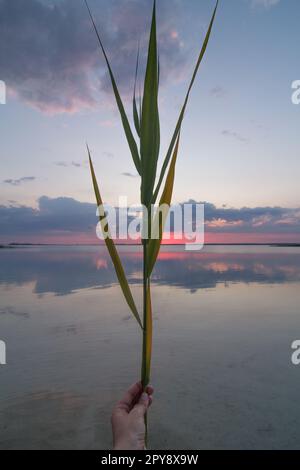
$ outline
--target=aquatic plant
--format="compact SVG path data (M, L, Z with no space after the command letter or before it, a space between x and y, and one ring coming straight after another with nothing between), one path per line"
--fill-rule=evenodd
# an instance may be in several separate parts
M86 5L107 66L116 102L121 118L124 130L135 167L141 179L141 203L144 209L142 237L141 241L143 249L143 317L139 315L133 296L114 242L110 235L105 237L105 242L115 268L118 279L125 298L130 309L141 329L143 338L141 381L144 388L148 385L150 379L152 340L151 276L159 253L162 240L164 224L166 219L166 212L162 211L163 217L158 210L153 216L152 206L156 204L160 193L159 207L171 204L175 174L175 169L179 147L181 129L189 97L208 44L215 18L219 0L217 2L192 76L181 112L158 178L157 174L160 149L160 124L158 102L160 69L157 39L156 6L156 1L154 0L146 70L144 82L143 94L137 99L136 94L139 63L139 53L137 57L133 98L133 118L137 139L134 137L114 76L109 60L89 6L86 0ZM90 151L88 147L89 160L94 190L98 207L103 205L92 161ZM104 212L100 216L100 223L105 234L109 233L108 222ZM163 182L164 186L161 192Z

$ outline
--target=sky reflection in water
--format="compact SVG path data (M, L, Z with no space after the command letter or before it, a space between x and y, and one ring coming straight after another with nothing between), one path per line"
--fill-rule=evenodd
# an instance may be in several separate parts
M153 355L152 381L156 388L155 401L150 418L150 443L154 449L300 448L299 439L300 408L296 405L300 392L299 369L291 364L291 343L300 337L299 307L300 303L300 250L294 248L247 247L208 247L201 253L185 253L182 248L164 247L153 277L154 342ZM0 448L81 449L111 448L110 411L125 389L139 377L141 342L138 328L124 301L105 247L28 247L0 251L0 339L6 340L8 365L0 368ZM138 248L121 247L120 251L138 307L141 308L141 254Z
M219 283L282 283L300 281L300 249L292 248L256 247L252 248L246 247L206 247L204 251L195 253L187 253L181 248L164 247L153 276L153 283L159 285L168 285L193 291L205 288L214 288ZM38 294L51 293L59 295L65 295L77 290L96 287L103 288L110 287L116 283L116 278L113 267L105 248L91 247L45 247L5 250L0 251L0 283L20 285L31 282L35 283L34 291ZM141 284L141 252L136 248L121 247L120 251L125 268L131 283Z

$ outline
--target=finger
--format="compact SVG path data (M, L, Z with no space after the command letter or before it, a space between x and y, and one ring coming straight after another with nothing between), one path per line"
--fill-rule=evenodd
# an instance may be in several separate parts
M146 393L150 396L154 394L154 388L150 385L149 384L146 388Z
M138 402L134 407L132 411L132 413L134 413L139 417L141 417L145 415L150 405L150 398L148 394L144 392L141 396Z
M140 382L138 382L131 386L128 390L124 396L120 401L116 407L121 408L125 410L129 413L135 404L136 401L141 393L142 389L142 386Z

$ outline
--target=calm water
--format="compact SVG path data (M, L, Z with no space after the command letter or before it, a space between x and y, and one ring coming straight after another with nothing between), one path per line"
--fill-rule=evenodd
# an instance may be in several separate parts
M153 374L152 381L156 389L156 399L150 415L150 443L153 448L191 449L248 448L300 448L300 368L291 364L291 343L300 337L300 249L259 247L207 247L202 253L189 254L177 248L164 248L153 277L154 335ZM125 388L139 377L141 345L139 331L124 302L111 265L104 248L49 247L0 250L0 339L7 343L7 366L0 366L0 448L79 449L109 448L111 444L109 417L113 405ZM121 252L137 303L141 306L141 256L138 249L123 247Z

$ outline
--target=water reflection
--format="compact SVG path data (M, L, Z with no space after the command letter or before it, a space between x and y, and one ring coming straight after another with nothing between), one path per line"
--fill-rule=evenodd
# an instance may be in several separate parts
M213 288L219 283L286 283L300 280L300 251L289 251L283 252L275 248L268 248L245 253L216 249L211 247L200 253L188 253L179 248L170 248L164 247L153 276L153 282L159 285L167 285L187 289L193 292L199 289L208 288ZM22 285L28 283L34 283L34 292L38 294L51 293L58 295L66 295L78 290L88 288L108 288L117 282L113 267L104 247L52 247L50 248L29 248L9 250L0 250L0 284ZM141 265L141 254L139 249L125 247L120 249L123 262L130 281L137 284L141 283L142 270Z
M299 448L300 407L295 406L300 394L299 369L291 364L291 344L299 336L300 250L252 247L210 247L199 253L186 253L181 249L169 247L163 249L153 277L154 321L154 339L152 377L157 397L151 413L151 444L154 449L198 449ZM44 247L0 250L0 315L1 337L7 344L8 366L1 367L0 422L0 449L111 449L110 412L125 388L139 376L141 341L137 328L117 286L114 270L104 247ZM134 297L139 301L142 258L139 248L120 248L123 263L133 285Z

